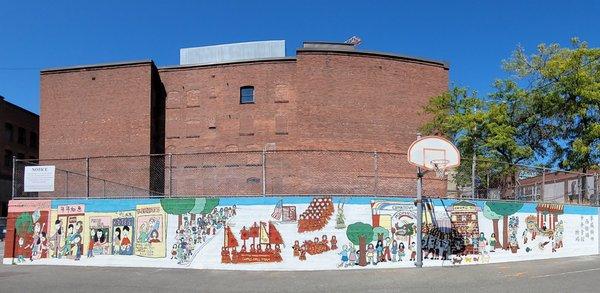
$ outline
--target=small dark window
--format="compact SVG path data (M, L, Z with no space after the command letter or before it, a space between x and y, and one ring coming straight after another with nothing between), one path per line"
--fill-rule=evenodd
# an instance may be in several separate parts
M252 86L245 86L240 88L240 104L246 104L253 103L255 102L254 97L254 87Z
M4 166L7 167L11 168L12 166L13 156L13 152L9 150L5 150L4 157Z
M26 130L24 128L20 127L18 129L18 143L21 144L25 145L26 143Z
M13 141L14 133L12 124L8 123L5 123L5 132L4 130L5 139L7 142L11 142Z
M39 147L38 146L38 137L37 133L33 132L30 132L30 147L35 148Z

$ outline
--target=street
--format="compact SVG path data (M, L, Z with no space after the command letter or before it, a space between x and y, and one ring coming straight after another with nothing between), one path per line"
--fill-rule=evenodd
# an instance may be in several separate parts
M97 292L191 292L195 291L214 292L408 292L585 292L596 292L600 284L600 256L579 257L520 262L452 267L443 267L416 269L394 269L304 272L259 272L171 269L121 268L110 267L20 266L0 265L0 292L78 292L90 290Z

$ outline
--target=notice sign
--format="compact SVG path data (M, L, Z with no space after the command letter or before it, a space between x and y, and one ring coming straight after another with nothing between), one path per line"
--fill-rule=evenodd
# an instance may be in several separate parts
M24 183L24 192L50 192L54 191L55 171L55 166L25 166Z

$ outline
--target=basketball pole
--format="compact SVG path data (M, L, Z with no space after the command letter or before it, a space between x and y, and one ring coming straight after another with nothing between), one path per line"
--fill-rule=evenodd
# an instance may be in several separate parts
M422 252L422 225L423 227L422 220L423 213L422 198L422 180L423 174L420 167L417 167L417 185L416 190L417 192L415 204L417 207L417 221L416 226L417 233L416 250L417 248L416 255L416 259L415 266L421 268L423 264L422 259L423 259ZM417 135L417 140L421 139L420 132Z

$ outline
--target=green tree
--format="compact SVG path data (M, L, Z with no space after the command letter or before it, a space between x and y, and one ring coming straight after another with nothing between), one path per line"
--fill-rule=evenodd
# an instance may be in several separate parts
M373 228L373 239L382 240L388 237L390 233L389 230L380 226L378 226Z
M167 214L178 215L182 215L190 212L195 206L196 200L192 198L162 198L160 201L161 206Z
M522 47L517 48L510 59L504 62L505 69L512 73L516 81L529 85L527 88L528 100L535 115L531 118L537 120L539 127L549 130L553 134L542 138L553 154L551 163L556 163L562 168L587 172L600 162L600 48L590 48L587 43L573 37L571 47L562 47L558 44L540 44L532 55L528 55ZM582 178L581 185L585 196L587 181Z
M499 236L500 236L499 231L499 227L498 223L501 218L502 220L502 215L496 213L492 210L488 204L492 204L493 206L493 202L486 202L484 206L483 215L488 219L492 220L493 226L493 230L495 235L496 241L494 248L497 249L497 248L501 248Z
M215 207L219 205L220 201L219 198L207 198L206 201L204 208L202 211L202 214L208 214L212 212Z
M161 206L166 213L178 216L178 227L181 227L183 222L182 217L185 214L190 212L195 206L196 200L191 198L162 198L160 201Z
M359 246L359 266L366 266L366 244L373 241L373 227L368 224L360 222L355 223L351 224L347 227L346 234L349 240L355 245Z
M519 211L523 207L523 203L514 202L498 201L489 201L484 205L490 210L487 215L494 215L502 216L503 220L503 246L502 244L503 249L507 250L509 249L508 234L508 217L513 214ZM485 206L484 208L484 216L485 214Z
M495 85L496 91L486 99L479 98L476 92L464 88L454 87L448 92L431 99L423 111L432 116L431 121L423 126L422 131L428 134L442 135L451 139L457 146L463 158L471 159L475 155L478 160L476 173L486 173L491 179L492 184L502 189L503 197L509 197L509 187L516 186L517 170L512 166L531 159L534 153L534 149L539 147L533 138L537 132L527 131L536 123L529 118L527 107L523 107L525 95L512 81L497 81ZM463 164L456 169L455 180L459 186L471 185L471 164Z
M33 221L32 217L30 213L25 212L20 214L17 218L15 222L15 227L17 235L22 236L24 236L29 233L33 233Z

